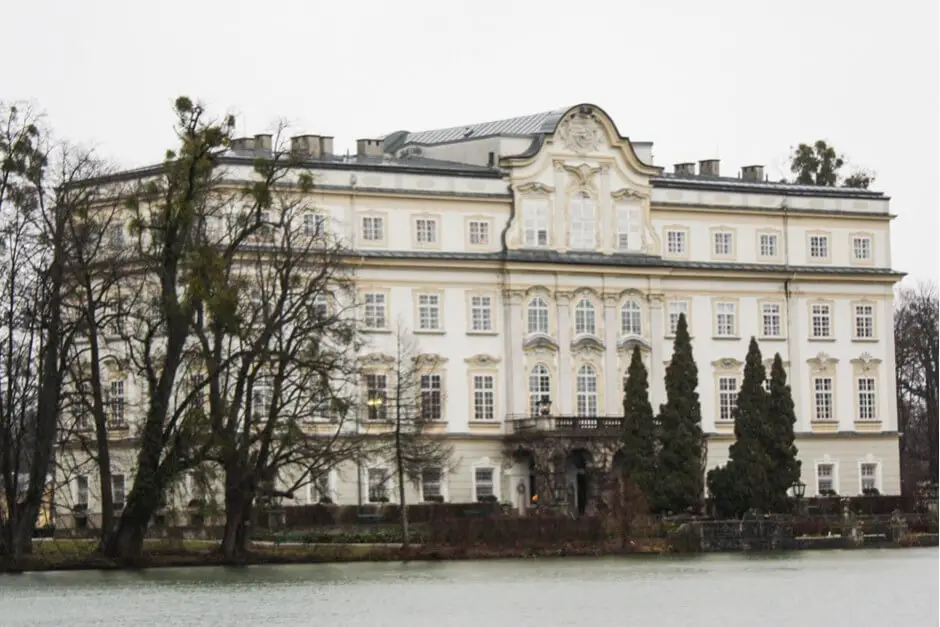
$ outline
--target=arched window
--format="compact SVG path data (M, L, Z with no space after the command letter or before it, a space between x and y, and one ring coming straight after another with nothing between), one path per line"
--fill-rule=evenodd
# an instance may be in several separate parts
M642 319L641 310L639 304L632 300L629 300L622 305L621 312L622 335L629 336L642 336Z
M549 330L549 310L548 305L545 300L540 297L535 297L529 302L527 311L528 325L528 333L539 333L548 334Z
M548 368L543 364L538 364L531 370L529 378L529 401L530 415L535 416L539 415L539 401L551 401L551 380Z
M577 376L577 415L580 417L588 417L597 416L598 405L597 382L596 372L592 365L583 365L579 370Z
M579 192L572 196L570 208L571 226L570 245L572 249L591 250L596 249L596 206L593 198L584 192Z
M582 298L578 303L575 309L575 335L596 335L595 307L587 298Z

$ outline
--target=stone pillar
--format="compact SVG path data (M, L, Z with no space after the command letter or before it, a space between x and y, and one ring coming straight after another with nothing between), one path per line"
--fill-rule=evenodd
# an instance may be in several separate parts
M505 362L503 367L505 384L505 410L507 415L522 414L526 412L524 384L526 380L525 365L525 358L523 350L524 331L522 327L523 318L522 309L523 292L515 290L508 290L503 293L504 305L504 346Z
M567 207L566 178L563 162L554 161L554 190L552 204L553 208L550 229L552 236L551 247L561 252L568 250L568 230Z
M794 428L795 432L809 432L811 428L812 407L809 407L809 414L804 404L802 391L809 383L806 373L805 358L801 348L803 339L799 313L801 298L792 291L786 301L787 329L787 359L789 363L788 382L791 387L791 395L793 400L796 417ZM813 396L810 391L809 399Z
M662 294L650 294L648 298L650 326L650 363L649 380L650 400L653 408L654 414L658 413L660 405L666 402L665 375L665 368L664 364L670 357L670 347L665 338L665 322L664 299Z
M600 167L599 187L600 198L597 204L598 210L596 217L598 250L604 254L611 254L616 247L616 229L605 228L605 217L613 216L614 225L616 225L616 216L612 204L610 189L610 166L604 163ZM611 222L608 217L607 223Z
M885 344L885 360L880 370L878 378L882 388L876 396L876 417L882 422L882 430L888 432L898 431L897 405L895 401L897 397L897 383L894 374L896 370L896 360L894 331L893 327L894 313L894 299L883 299L880 305L881 309L875 315L880 328L876 329L877 337L883 337ZM897 483L893 488L899 492L900 488Z
M571 293L558 292L556 296L559 353L558 358L558 369L555 394L557 401L553 412L559 415L573 415L572 384L572 377L571 373L572 363L571 351L572 333L572 326L570 316L570 309Z
M618 315L617 308L618 298L614 295L604 295L604 327L605 331L604 338L605 347L604 360L604 395L606 408L605 413L609 416L621 416L623 411L622 401L623 391L619 374L618 363L617 341L619 333Z

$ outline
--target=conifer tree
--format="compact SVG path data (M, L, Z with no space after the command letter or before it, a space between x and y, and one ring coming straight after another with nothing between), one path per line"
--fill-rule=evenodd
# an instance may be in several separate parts
M774 511L785 511L787 500L787 490L800 478L800 462L797 458L798 452L795 443L794 427L796 420L790 386L787 383L787 378L782 359L778 352L775 356L771 370L766 429L767 439L765 446L770 459L771 467L770 477L772 498L770 505Z
M698 377L685 315L681 314L678 319L672 359L666 370L665 381L667 401L660 408L658 419L661 443L657 467L656 494L653 500L654 507L659 511L677 513L699 508L703 498L705 445L701 424L701 408L697 391Z
M648 501L652 498L656 467L656 438L653 410L649 400L648 389L648 375L638 345L633 351L624 390L624 430L622 442L624 456L622 469L624 478L631 482L641 491Z

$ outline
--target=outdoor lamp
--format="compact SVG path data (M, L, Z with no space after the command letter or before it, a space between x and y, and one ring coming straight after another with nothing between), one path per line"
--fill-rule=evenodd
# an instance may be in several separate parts
M549 397L545 394L537 403L538 411L540 416L548 416L550 412L551 408L551 401Z
M794 496L798 499L802 499L805 494L806 484L798 479L791 485L793 492Z

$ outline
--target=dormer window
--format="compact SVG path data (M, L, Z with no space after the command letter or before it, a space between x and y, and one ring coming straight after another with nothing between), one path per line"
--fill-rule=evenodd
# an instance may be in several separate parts
M596 328L595 309L593 304L585 298L580 300L575 309L575 331L576 335L596 335Z
M578 192L572 198L570 207L571 225L570 245L572 249L585 250L594 250L596 246L596 203L586 192Z

